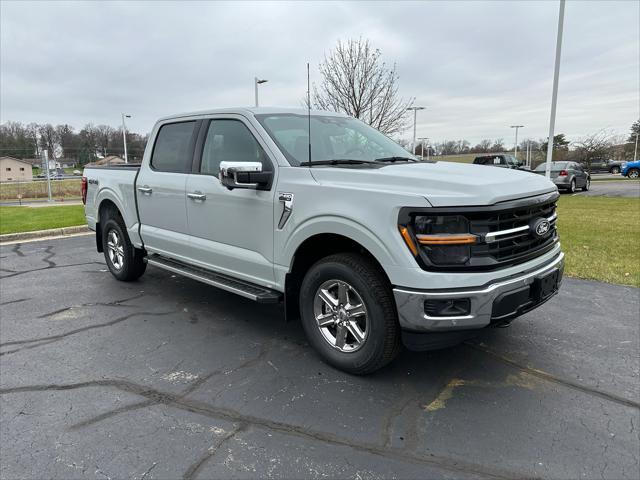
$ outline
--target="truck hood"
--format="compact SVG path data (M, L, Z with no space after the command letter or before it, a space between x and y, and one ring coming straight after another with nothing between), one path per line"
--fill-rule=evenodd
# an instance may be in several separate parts
M392 164L377 168L311 167L311 173L318 183L354 189L361 189L421 196L425 198L433 207L448 206L478 206L491 205L499 202L543 194L556 190L555 185L544 177L530 172L477 165L446 162L428 163Z

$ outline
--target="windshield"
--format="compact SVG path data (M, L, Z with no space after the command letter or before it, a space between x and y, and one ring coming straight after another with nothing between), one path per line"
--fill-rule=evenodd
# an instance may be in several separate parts
M359 160L367 162L398 157L402 157L417 160L409 152L377 130L354 118L329 116L311 115L311 161L350 160ZM309 161L308 144L308 115L290 114L263 114L255 116L294 167Z
M551 170L559 170L566 169L567 163L568 162L551 162ZM545 171L546 169L546 163L543 163L536 167L534 171L539 172Z

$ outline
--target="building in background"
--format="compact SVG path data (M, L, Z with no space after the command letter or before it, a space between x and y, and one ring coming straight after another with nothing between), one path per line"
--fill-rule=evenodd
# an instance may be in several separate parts
M0 157L0 182L19 181L32 181L33 179L32 167L31 163L11 157L5 157Z

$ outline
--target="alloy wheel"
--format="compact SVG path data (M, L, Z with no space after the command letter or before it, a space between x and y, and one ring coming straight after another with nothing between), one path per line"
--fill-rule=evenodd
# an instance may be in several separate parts
M120 236L117 231L113 229L109 231L107 239L107 246L109 258L112 264L116 270L122 270L124 263L124 248Z
M356 351L363 346L369 332L369 327L366 307L361 297L354 287L341 280L329 280L320 285L314 298L314 315L319 329L324 339L334 348L345 353Z

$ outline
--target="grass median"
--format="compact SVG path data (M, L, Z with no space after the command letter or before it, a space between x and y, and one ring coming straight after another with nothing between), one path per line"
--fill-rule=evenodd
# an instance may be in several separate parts
M0 207L0 234L4 234L21 232L25 232L82 225L86 224L83 205L70 205L68 206L52 206L34 207L20 206L16 207L8 206L4 206Z
M558 202L558 225L562 247L566 257L565 274L575 277L640 287L640 250L639 246L640 232L640 199L635 198L588 197L563 195Z

